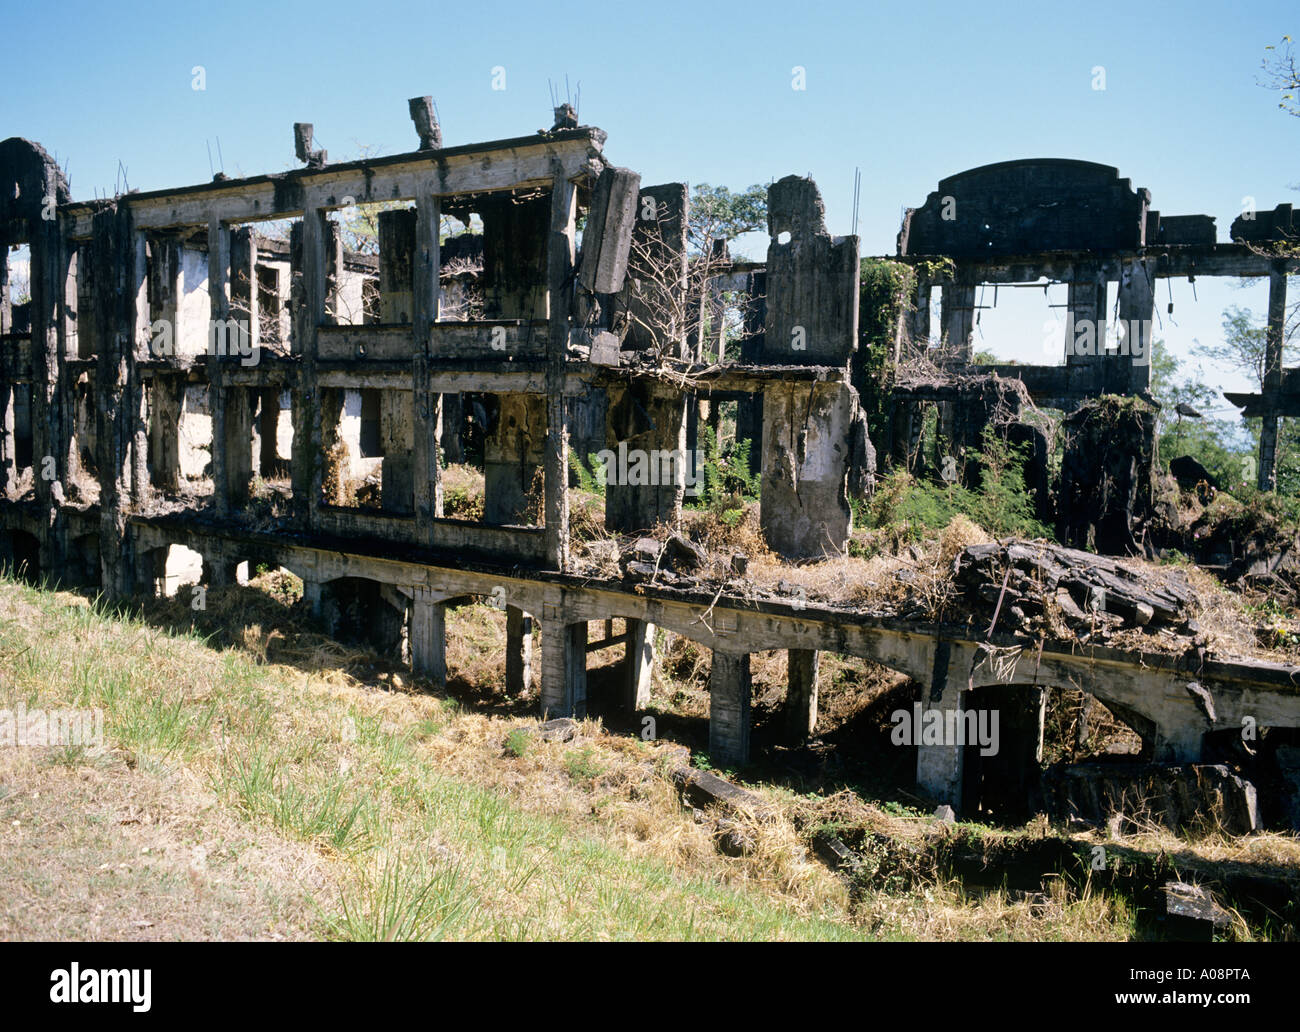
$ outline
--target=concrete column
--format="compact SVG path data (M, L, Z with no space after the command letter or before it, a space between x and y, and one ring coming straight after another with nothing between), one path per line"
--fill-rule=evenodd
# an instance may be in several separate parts
M962 800L963 747L959 745L925 745L921 737L921 726L913 727L917 751L917 785L921 791L942 803L950 804L959 813ZM932 709L946 712L955 710L959 715L964 707L964 700L957 677L950 673L951 644L941 639L935 646L935 657L930 687L924 690L920 705L922 714Z
M148 297L148 254L146 233L139 230L132 232L129 246L131 255L125 293L134 294L127 322L131 329L123 348L132 354L132 366L122 403L123 413L129 421L130 450L130 493L133 504L138 507L144 503L149 491L148 449L149 437L147 392L137 364L148 359L151 321ZM35 434L46 419L38 419L43 398L34 385L32 403L34 457L51 454L48 436L45 443ZM36 484L39 499L51 487L51 483L37 477ZM33 280L34 300L36 284ZM109 287L114 283L111 276Z
M445 652L446 639L445 624L445 602L431 600L427 589L417 588L411 605L410 642L413 672L428 678L439 688L445 688L447 675Z
M380 212L378 219L379 259L380 321L385 324L411 324L413 317L413 267L416 245L417 212L413 208Z
M748 762L750 743L750 723L751 683L749 654L724 652L714 648L710 676L709 756L714 765L739 766Z
M147 597L165 597L166 568L167 546L160 547L136 552L133 571L135 590Z
M133 300L139 298L132 262L135 254L127 210L107 208L94 214L88 269L129 271L127 291L119 292L117 278L105 273L95 278L90 304L79 311L79 317L93 312L98 360L95 365L95 402L97 425L97 463L100 480L100 535L101 583L108 598L122 598L131 593L135 570L132 560L132 541L125 515L131 484L131 455L134 427L128 406L137 378L132 340L137 318Z
M1167 764L1201 763L1204 736L1209 728L1201 712L1197 711L1182 718L1171 714L1164 722L1155 724L1152 739L1152 753L1151 762Z
M911 333L914 350L919 352L927 349L931 330L931 304L932 284L927 280L918 278L914 302L915 308L913 313Z
M260 344L259 320L259 300L256 275L257 249L253 227L245 226L230 231L230 297L231 319L240 326L238 336L233 337L241 349L246 341L248 346L255 348Z
M687 477L693 470L693 458L687 455L687 397L681 393L657 390L647 385L632 384L626 389L609 389L606 448L614 457L607 471L605 526L611 531L627 533L649 530L661 523L674 527L679 524Z
M655 658L654 639L654 625L646 621L626 619L628 641L626 646L625 669L626 680L624 704L629 710L638 711L646 707L650 699Z
M303 599L308 604L310 612L313 618L319 619L322 614L322 604L323 582L307 577L303 577Z
M433 521L443 516L443 499L439 455L442 427L442 395L431 390L428 355L418 350L413 359L413 407L412 482L417 538L423 544L433 544Z
M1065 364L1070 367L1090 366L1098 371L1104 362L1107 281L1101 266L1095 263L1081 263L1073 269L1074 276L1067 288L1067 314L1065 352Z
M1286 272L1283 263L1276 263L1270 271L1268 319L1266 333L1266 350L1263 391L1267 395L1280 390L1282 383L1283 342L1286 310ZM1278 431L1278 416L1271 413L1262 417L1257 484L1260 491L1273 491L1276 486L1276 451Z
M152 300L150 312L152 318L162 320L170 325L172 345L179 351L180 341L179 303L182 293L182 243L179 235L174 233L146 234L149 254L148 271ZM152 353L151 358L162 358L167 356Z
M559 717L586 717L587 699L586 656L587 626L585 622L565 624L561 616L553 619L544 619L542 623L542 670L541 703L543 714L552 718Z
M506 605L506 690L509 695L518 696L525 693L530 687L532 678L532 618L519 607Z
M850 449L846 445L860 412L856 393L849 385L836 383L800 384L773 382L765 388L763 406L763 433L760 525L770 549L787 558L808 558L845 550L850 535L852 514L845 489Z
M224 402L223 438L213 437L213 454L224 445L226 492L226 502L230 507L241 508L248 503L250 482L252 477L255 434L251 393L246 387L223 388Z
M785 713L787 733L792 742L801 742L812 736L817 721L819 657L818 650L792 649L788 651L788 690Z
M5 381L0 383L0 497L8 498L10 493L10 485L15 481L17 472L16 459L16 418L14 388L12 383Z
M326 215L320 208L307 208L291 239L291 263L295 258L294 320L293 353L300 356L293 398L292 472L294 509L312 523L320 503L324 462L320 413L324 393L318 387L316 376L317 329L325 320L327 270L325 247Z
M162 491L173 494L179 491L181 470L179 433L182 404L185 387L184 378L158 374L153 377L150 399L150 437L149 458L152 483Z
M414 434L413 393L409 391L395 391L385 390L380 393L380 429L383 454L381 470L381 504L386 511L405 514L414 512L413 453Z
M256 470L261 477L268 479L280 475L282 466L279 453L280 391L275 388L268 388L258 392L258 406L257 419L260 448L256 464Z
M547 251L548 316L547 365L547 435L544 466L545 497L544 510L546 560L549 568L562 570L567 566L569 554L568 451L567 413L563 392L565 380L575 252L576 188L558 167L552 182L551 212Z
M1125 259L1121 264L1121 275L1118 293L1118 315L1123 333L1120 354L1106 361L1105 389L1107 393L1137 394L1150 385L1151 350L1153 339L1155 259Z
M945 283L942 288L942 322L945 345L949 352L964 361L969 362L973 355L972 337L974 328L974 315L976 292L974 283Z
M232 585L246 586L249 580L250 572L250 565L247 561L233 562L218 558L210 560L205 557L203 561L203 582L212 587L224 587Z

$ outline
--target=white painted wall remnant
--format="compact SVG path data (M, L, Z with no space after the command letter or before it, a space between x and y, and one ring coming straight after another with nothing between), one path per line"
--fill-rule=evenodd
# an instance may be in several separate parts
M176 356L192 357L205 354L208 346L208 330L210 318L210 302L208 288L208 255L206 251L192 248L181 248L181 287L174 341Z
M186 387L178 426L180 471L182 476L188 478L202 477L211 457L210 453L212 434L212 425L207 388L203 385L191 385Z

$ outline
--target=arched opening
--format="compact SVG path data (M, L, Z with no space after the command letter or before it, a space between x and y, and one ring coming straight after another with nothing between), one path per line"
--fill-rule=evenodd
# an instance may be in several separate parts
M403 662L409 662L407 605L398 605L391 586L363 578L345 577L323 584L321 592L321 617L328 633L342 643L367 646L383 654L401 658Z
M88 534L74 538L71 544L68 566L70 575L77 583L87 586L97 587L101 585L102 570L98 534Z
M966 816L1020 823L1042 809L1043 797L1042 785L1043 733L1046 697L1045 689L1034 686L1012 685L990 685L967 690L961 711L963 738L962 812Z
M41 577L40 542L34 535L17 529L5 531L0 540L3 544L0 550L0 566L6 574L20 578L30 583L39 583Z

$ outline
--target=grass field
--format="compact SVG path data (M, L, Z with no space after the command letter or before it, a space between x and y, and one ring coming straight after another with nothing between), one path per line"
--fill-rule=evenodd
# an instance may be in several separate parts
M1126 939L1135 935L1135 915L1123 900L1077 891L1032 903L939 880L853 892L813 856L790 814L834 803L777 786L751 786L772 802L774 815L752 826L756 849L742 858L719 854L709 822L699 822L665 777L662 748L586 720L576 741L549 743L518 733L533 705L501 694L499 612L468 605L450 619L453 696L432 694L382 659L315 635L290 610L254 587L210 592L207 612L193 615L182 601L157 601L142 613L115 612L82 596L0 579L0 708L101 708L106 742L100 747L0 748L0 892L0 938L653 939ZM872 810L884 824L916 826L917 817Z

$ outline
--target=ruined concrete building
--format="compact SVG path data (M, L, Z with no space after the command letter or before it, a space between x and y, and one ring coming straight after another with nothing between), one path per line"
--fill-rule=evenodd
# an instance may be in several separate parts
M87 202L72 200L60 171L40 145L16 138L0 143L0 262L14 244L30 248L30 303L18 304L6 287L0 317L0 545L8 562L119 598L191 581L220 586L259 564L292 570L317 614L340 630L348 621L436 683L446 679L444 614L449 602L483 596L505 608L507 689L518 694L530 683L532 621L541 622L540 707L551 716L585 714L587 652L618 643L626 648L624 705L646 705L656 624L712 649L710 751L717 763L741 763L749 756L751 652L790 650L790 697L806 735L815 722L819 650L863 656L920 681L925 710L960 711L973 691L1003 691L1041 724L1042 688L1081 687L1132 719L1157 762L1198 761L1205 731L1240 726L1243 715L1294 728L1300 721L1294 668L1096 649L911 621L799 599L754 597L576 573L570 552L569 455L623 447L677 458L694 452L699 399L739 399L761 477L761 527L773 551L796 560L844 551L851 529L850 497L868 489L876 456L849 372L858 342L859 240L829 234L816 184L792 175L769 187L766 265L733 264L717 283L755 296L741 361L732 361L678 318L647 318L658 260L685 311L688 191L681 182L649 186L604 158L605 133L561 110L549 131L481 144L445 146L429 105L412 101L420 148L392 156L330 164L301 123L295 133L301 169ZM1145 347L1157 276L1271 274L1275 266L1241 246L1216 244L1206 218L1162 218L1111 169L1075 162L1027 162L975 170L947 180L904 224L899 255L952 259L923 266L912 338L927 339L928 292L939 286L953 362L967 363L976 285L1048 276L1069 281L1071 310L1081 318L1101 318L1106 280L1120 281L1120 318L1138 323L1134 346ZM1008 368L1033 399L1075 400L1145 387L1143 366L1097 353L1068 357L1064 368ZM606 527L624 535L678 522L689 463L668 461L669 475L609 484ZM446 515L442 460L461 457L467 420L479 428L485 499L481 520ZM966 753L960 746L921 744L917 780L934 795L960 806ZM909 439L909 406L927 398L944 403L947 422L988 399L943 386L900 390L895 438ZM358 254L346 247L345 218L360 205L377 208L378 255ZM587 642L588 621L626 620L620 641ZM1286 376L1256 405L1288 412ZM444 217L482 230L443 239ZM989 417L973 415L968 440Z
M1274 489L1278 417L1299 414L1300 379L1281 367L1287 276L1300 271L1291 204L1281 204L1272 212L1246 211L1232 223L1229 242L1218 242L1214 218L1207 215L1164 215L1152 208L1150 191L1135 188L1112 167L1077 160L1041 159L1003 162L965 171L942 180L920 208L907 210L898 239L898 255L918 270L910 340L923 343L931 337L931 293L941 289L941 365L954 374L992 372L1022 380L1034 403L1071 412L1085 400L1103 395L1140 396L1149 392L1158 280L1176 277L1267 277L1270 285L1265 393L1261 396L1226 394L1246 415L1264 418L1257 475L1260 490ZM976 296L983 289L1044 280L1068 284L1062 364L973 366L972 338L980 311ZM916 435L917 402L940 401L944 426L959 417L963 401L925 385L901 392L894 436L900 450ZM1114 311L1108 312L1108 284L1116 284Z

